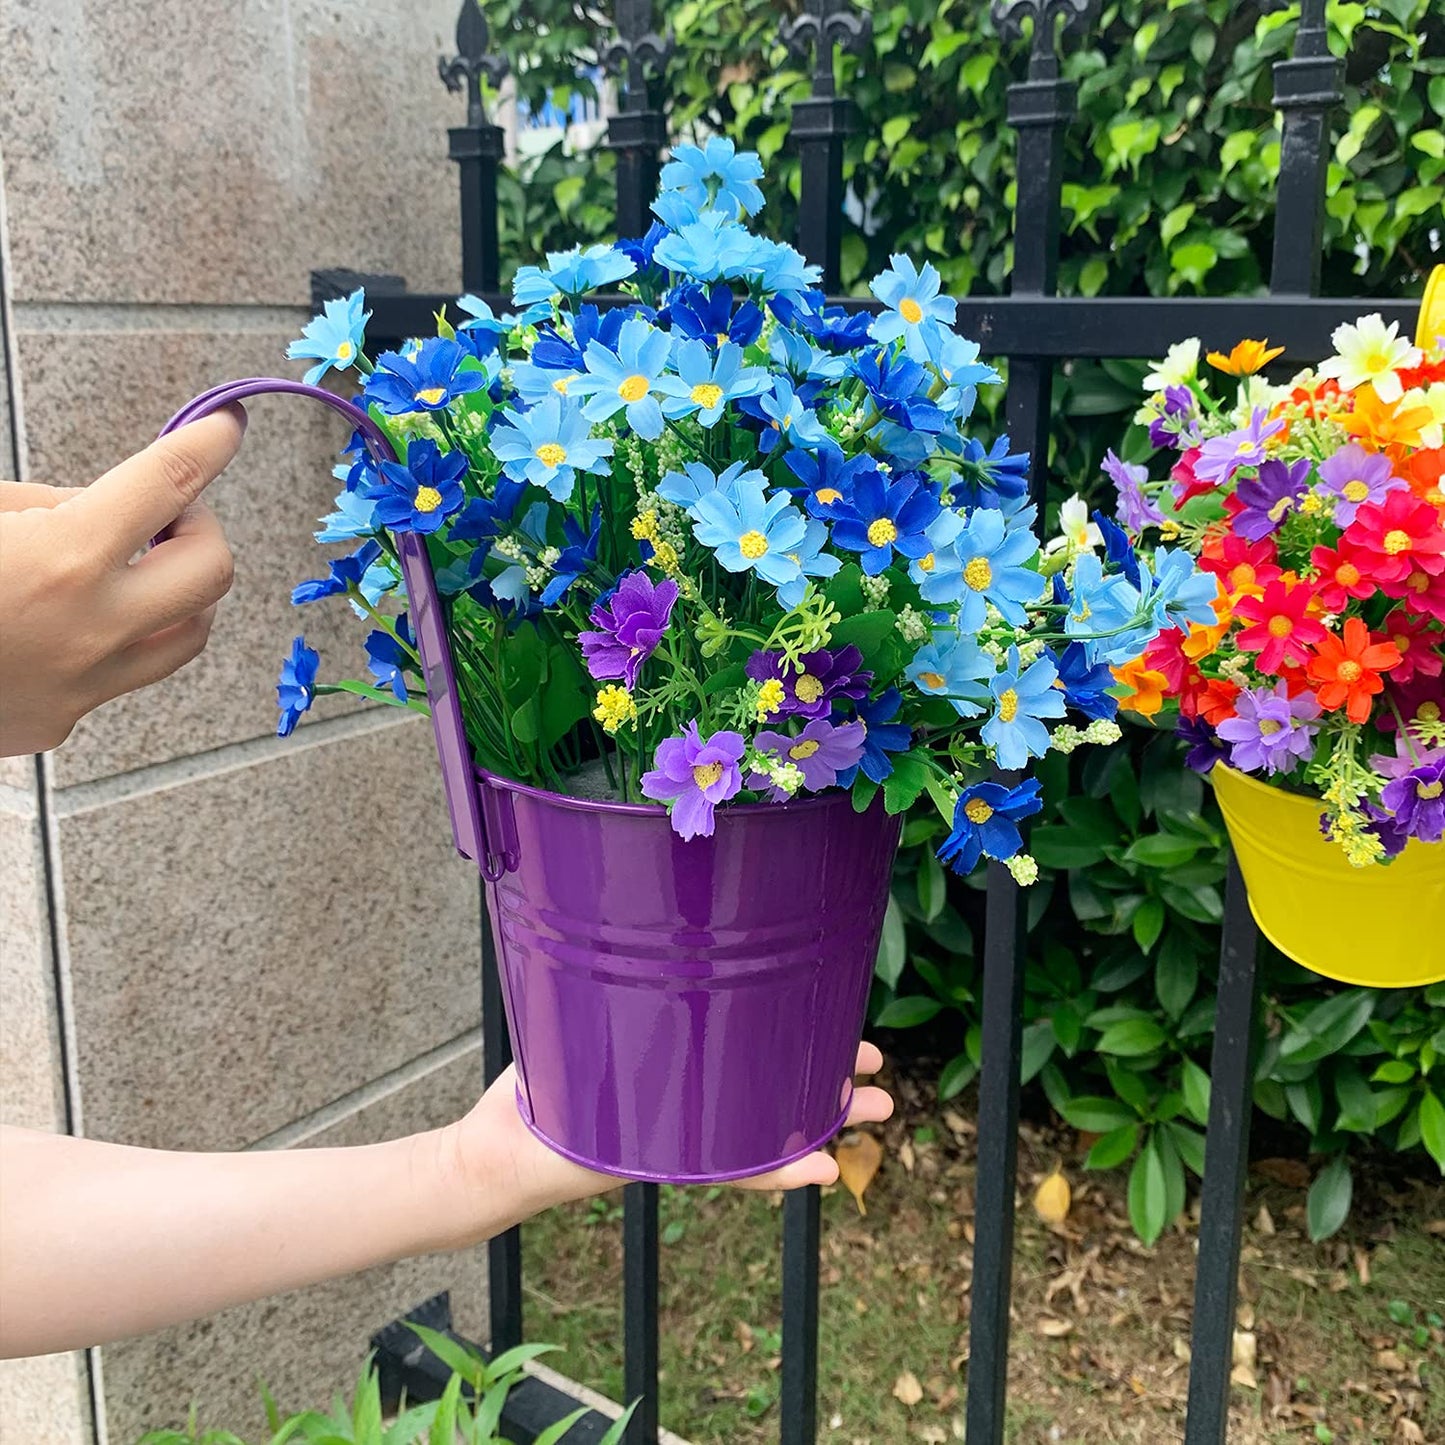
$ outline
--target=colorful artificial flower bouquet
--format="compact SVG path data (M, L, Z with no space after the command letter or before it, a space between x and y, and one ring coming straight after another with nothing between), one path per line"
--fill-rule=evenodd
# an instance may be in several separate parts
M1422 351L1374 314L1333 332L1334 355L1282 385L1271 385L1259 372L1281 350L1253 340L1205 360L1227 382L1212 389L1198 373L1199 341L1182 342L1145 380L1150 396L1139 415L1154 446L1177 454L1166 481L1110 453L1104 467L1117 485L1121 518L1136 538L1149 532L1182 545L1217 582L1212 619L1163 631L1114 675L1130 690L1122 706L1150 717L1175 706L1192 767L1206 773L1218 762L1322 801L1321 829L1356 867L1389 860L1411 839L1440 844L1445 828L1445 521L1445 336Z
M646 237L557 254L515 275L516 315L498 318L479 298L461 298L462 324L367 360L363 295L329 303L288 354L314 360L308 382L332 370L361 372L361 401L403 460L379 465L356 437L338 474L345 484L316 538L353 549L293 594L298 604L344 595L373 625L365 646L371 682L316 683L318 656L298 638L278 689L284 735L317 695L338 688L420 711L418 652L406 617L387 608L401 581L395 538L423 534L448 618L469 743L486 771L561 794L594 787L602 769L609 797L663 803L682 838L711 835L718 807L850 788L861 811L880 790L891 814L928 792L953 826L942 855L961 872L987 854L1032 877L1016 821L1040 808L1038 783L990 781L992 769L1021 770L1048 751L1117 737L1111 667L1138 655L1163 629L1213 623L1214 582L1182 551L1160 551L1153 571L1115 524L1074 517L1073 534L1041 553L1022 456L968 434L978 387L1000 378L952 327L956 303L940 295L938 272L899 256L873 283L876 315L827 306L799 252L745 228L762 203L759 160L720 140L674 149ZM585 299L598 289L626 298L604 309Z

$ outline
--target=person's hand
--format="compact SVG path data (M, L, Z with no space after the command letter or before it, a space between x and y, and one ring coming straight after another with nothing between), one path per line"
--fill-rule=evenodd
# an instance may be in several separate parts
M15 482L0 483L0 756L45 751L62 743L82 715L120 694L158 682L194 658L207 643L216 605L232 585L233 559L217 520L197 502L201 493L234 457L245 431L245 414L238 406L189 425L133 456L84 489L54 488ZM163 542L137 557L153 536L166 532Z
M509 1067L492 1085L469 1114L449 1131L461 1187L478 1197L498 1186L498 1171L505 1171L505 1185L529 1204L527 1214L558 1204L607 1192L627 1181L581 1167L550 1150L524 1125L517 1107L515 1068ZM819 1150L773 1171L736 1182L736 1187L752 1190L788 1190L811 1184L827 1185L837 1181L838 1165L829 1153ZM891 1116L894 1101L884 1089L867 1084L854 1088L847 1124L879 1122ZM882 1067L883 1057L875 1045L865 1042L859 1045L855 1073L870 1076Z

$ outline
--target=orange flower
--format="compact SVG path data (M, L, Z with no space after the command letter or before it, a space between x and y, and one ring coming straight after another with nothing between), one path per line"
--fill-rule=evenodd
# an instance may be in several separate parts
M1411 489L1418 497L1439 507L1445 508L1445 448L1416 450L1398 466L1399 474L1409 483Z
M1217 619L1215 624L1206 626L1191 622L1186 636L1181 645L1182 654L1191 662L1196 663L1215 652L1231 624L1233 615L1231 599L1221 590L1212 605Z
M1379 451L1388 451L1397 459L1403 454L1398 450L1422 445L1421 428L1430 425L1434 418L1430 407L1421 405L1405 405L1404 400L1391 404L1382 402L1372 385L1366 384L1356 392L1353 411L1338 418L1347 432L1355 437L1364 445Z
M1285 347L1268 348L1267 339L1261 341L1246 339L1236 344L1229 353L1209 352L1206 358L1207 362L1216 369L1231 376L1245 376L1254 374L1272 359L1282 354Z
M1132 690L1119 704L1122 709L1138 712L1143 716L1152 717L1159 712L1164 702L1167 679L1163 673L1146 667L1143 657L1138 657L1120 667L1112 667L1111 671L1117 683Z
M1219 723L1236 715L1235 701L1241 691L1241 685L1225 678L1209 679L1197 698L1198 714L1212 726L1217 727Z
M1383 690L1382 673L1397 667L1403 658L1399 650L1390 640L1373 640L1369 629L1359 617L1346 618L1341 635L1329 633L1317 645L1315 654L1308 662L1308 676L1317 685L1316 694L1322 707L1331 711L1344 707L1351 723L1362 724L1368 720L1372 705L1371 698Z

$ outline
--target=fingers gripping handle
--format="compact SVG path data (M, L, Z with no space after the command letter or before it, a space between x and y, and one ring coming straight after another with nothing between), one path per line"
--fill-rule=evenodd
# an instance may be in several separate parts
M396 538L415 636L417 640L456 848L462 855L477 862L488 881L497 881L505 867L503 861L488 851L472 761L462 717L460 698L443 612L424 538L405 532ZM321 388L280 378L254 378L225 384L195 397L163 426L161 436L228 405L257 395L283 393L312 398L339 413L353 425L378 463L398 460L384 433L366 412L354 403Z

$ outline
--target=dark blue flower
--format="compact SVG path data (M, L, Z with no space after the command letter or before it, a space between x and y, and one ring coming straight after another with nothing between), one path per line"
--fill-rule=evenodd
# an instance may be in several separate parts
M478 498L471 500L457 516L448 534L448 540L452 542L471 542L481 544L477 550L484 554L503 528L512 521L518 505L528 490L527 484L502 475L498 477L492 498Z
M1029 458L1027 453L1010 453L1008 435L1002 435L987 452L979 441L970 437L963 440L959 478L951 487L954 504L970 508L978 506L998 507L1000 498L1019 498L1027 495Z
M906 430L936 433L944 429L947 419L937 405L926 396L932 377L923 366L901 354L893 355L888 349L867 352L855 361L854 372L866 385L874 405L883 416Z
M1109 665L1092 661L1089 648L1085 643L1071 642L1055 658L1058 674L1057 685L1063 692L1067 705L1091 720L1112 720L1118 712L1118 700L1107 691L1116 684Z
M823 350L839 355L854 352L867 342L873 317L867 311L851 312L840 306L828 306L823 292L808 290L793 296L776 296L768 305L784 326L803 332Z
M862 757L856 766L839 775L839 786L850 787L860 771L872 781L879 784L893 772L893 764L887 754L907 751L912 746L912 730L910 726L892 721L901 707L902 697L898 689L890 687L875 699L855 703L855 715L865 726Z
M870 457L845 458L841 449L830 441L814 450L791 449L784 458L785 465L798 480L798 485L787 487L791 493L802 500L809 515L830 520L838 514L838 507L851 503L856 479L865 472L877 475L877 468Z
M377 360L376 368L366 380L363 393L366 403L377 403L386 415L444 410L456 397L487 386L489 377L477 367L462 371L463 365L473 361L472 353L454 340L434 336L423 342L412 356L386 351Z
M654 220L642 237L617 240L616 249L632 260L639 280L650 279L644 274L654 267L654 254L656 246L668 233L668 227ZM659 273L663 268L657 267Z
M396 621L396 631L401 641L386 631L379 629L371 632L365 642L369 670L376 679L378 687L389 688L400 702L406 702L408 698L405 670L408 666L415 667L415 640L411 633L407 616L403 613Z
M1119 568L1131 585L1137 589L1142 585L1138 554L1127 533L1111 518L1096 509L1091 516L1104 538L1107 562L1111 568Z
M912 560L926 556L934 547L925 530L941 512L939 500L914 477L905 476L890 482L880 472L862 472L855 481L851 502L838 505L832 539L837 546L860 553L863 570L869 575L877 575L888 567L896 550Z
M1216 762L1224 758L1228 750L1227 745L1218 736L1214 728L1202 718L1186 719L1180 718L1174 734L1189 745L1185 760L1186 765L1196 773L1203 774L1210 772Z
M298 585L293 591L291 599L293 605L301 605L348 592L352 587L359 587L363 576L380 555L382 548L376 540L368 540L355 552L334 560L330 564L329 574L325 579L309 580Z
M305 644L303 636L294 638L291 655L283 661L277 686L277 700L280 713L277 729L277 737L290 736L300 718L311 706L315 696L315 680L319 666L319 654Z
M381 469L387 488L378 496L375 515L378 521L393 531L409 531L425 535L436 532L447 518L463 506L466 497L461 482L468 469L467 455L461 451L443 452L430 439L420 438L411 443L405 464L384 461Z
M552 606L564 596L572 584L585 573L597 555L601 529L601 506L594 506L589 532L585 534L576 519L569 515L564 518L563 527L567 543L553 567L553 575L542 592L539 600L543 607Z
M1019 853L1024 844L1017 820L1039 813L1043 807L1038 779L1030 778L1013 788L990 782L976 783L961 791L956 805L952 830L936 855L961 876L970 873L983 855L1003 862Z
M700 339L715 347L725 340L743 348L756 341L762 329L763 312L748 299L734 310L735 296L725 283L715 283L710 288L693 283L677 287L671 294L666 311L671 328L676 335L691 339Z

